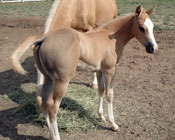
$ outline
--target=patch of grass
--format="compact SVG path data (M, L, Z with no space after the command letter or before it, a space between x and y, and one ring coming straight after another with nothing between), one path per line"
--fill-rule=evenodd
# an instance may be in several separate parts
M118 10L118 14L119 16L125 13L131 12L135 12L135 8L139 5L141 5L147 10L153 7L154 6L156 7L154 15L151 16L153 21L156 27L157 24L163 23L162 25L162 29L175 29L175 11L174 4L175 6L175 1L173 0L140 0L124 0L126 1L120 0L116 0L117 2Z
M6 94L2 96L4 100L10 101L9 96L8 98L8 94L7 96Z
M162 30L162 28L163 30L162 25L156 25L155 27L154 25L154 30Z
M152 17L153 22L154 20L155 25L162 23L163 23L162 28L165 29L174 29L175 27L175 10L174 6L175 4L175 0L130 0L115 0L117 1L118 13L119 16L127 13L134 12L135 12L135 8L139 5L142 5L145 9L149 9L153 7L154 6L156 6L156 9L154 14ZM46 1L42 2L34 2L14 3L6 3L0 4L0 15L7 15L16 17L27 16L38 16L47 17L49 13L49 10L53 1Z
M156 40L157 43L161 43L161 40Z
M60 108L58 112L58 124L60 131L64 131L70 133L76 130L88 131L93 129L97 129L100 128L102 123L99 120L96 113L98 100L97 91L78 84L69 84L66 94L62 101ZM3 96L5 97L3 98L12 100L17 103L20 104L16 109L14 113L17 115L22 115L20 116L26 117L35 122L43 126L46 126L46 123L42 113L40 111L35 101L35 85L33 84L25 84L20 87L25 91L29 91L23 94L16 92L9 94Z
M0 4L0 15L6 15L15 17L28 16L38 16L47 17L49 13L49 9L50 9L52 2L50 1L47 1L43 2L32 2L16 3L4 3Z
M57 122L63 125L59 125L63 127L60 127L66 129L68 126L71 131L75 129L80 129L84 131L87 131L91 129L95 129L100 127L101 125L101 124L97 118L97 106L98 100L97 91L92 89L88 88L85 86L74 84L70 84L67 91L66 95L61 104L61 109L59 110L64 112L64 114L59 113L58 116L61 118L67 118L63 120L61 119Z

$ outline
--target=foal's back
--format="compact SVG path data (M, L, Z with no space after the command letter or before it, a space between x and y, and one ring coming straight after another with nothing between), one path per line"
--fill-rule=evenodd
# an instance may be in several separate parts
M43 68L46 73L51 77L58 78L62 77L67 78L67 77L72 78L73 74L75 71L78 64L79 60L83 61L87 66L93 67L93 71L99 70L103 67L112 67L116 64L115 42L114 40L109 38L110 31L104 30L102 29L85 33L79 32L73 29L69 28L65 28L65 29L58 30L51 33L46 36L40 47L39 52L39 58Z

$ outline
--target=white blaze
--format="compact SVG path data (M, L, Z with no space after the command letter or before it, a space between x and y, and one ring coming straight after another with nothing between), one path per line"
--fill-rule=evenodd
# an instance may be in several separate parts
M153 28L154 26L152 22L149 18L146 18L146 19L144 23L147 28L148 28L148 32L151 43L152 42L154 46L154 50L157 50L158 48L158 46L155 40L153 32Z

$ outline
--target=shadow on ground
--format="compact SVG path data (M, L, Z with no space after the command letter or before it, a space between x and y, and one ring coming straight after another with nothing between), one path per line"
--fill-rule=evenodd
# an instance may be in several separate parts
M0 125L1 123L0 130L0 134L4 137L9 137L10 139L17 140L17 139L24 140L29 139L36 140L34 139L46 140L46 138L41 136L36 136L22 135L18 134L17 126L20 124L33 123L33 121L30 115L40 114L36 111L38 111L35 101L35 93L28 93L23 90L22 90L21 86L22 84L31 83L36 83L36 72L34 67L33 66L33 57L29 57L22 64L25 70L29 73L26 75L15 74L12 69L0 73L0 95L5 96L6 96L11 100L17 104L19 104L19 106L12 108L6 110L0 111ZM74 100L71 99L67 97L65 97L62 102L60 107L66 110L78 112L79 112L79 117L82 118L86 118L94 124L99 126L98 122L87 113L83 106L79 104ZM27 113L29 112L30 113L27 117L25 111L24 113L18 112L20 106L27 101L30 107L30 108ZM70 83L83 85L89 87L89 84L88 84L81 82L70 82ZM75 104L71 107L70 104Z
M18 93L18 98L25 95L26 94L21 88L21 84L32 82L32 83L36 83L35 70L33 67L33 58L31 57L29 58L27 58L23 64L24 68L29 72L28 74L23 76L23 75L16 74L12 71L14 70L8 70L0 73L0 93L1 95L5 95L14 102L18 104L16 98L11 98L11 96L8 96L14 93ZM41 136L36 136L22 135L18 134L17 128L18 124L22 124L31 122L31 120L19 115L15 114L15 112L18 107L15 107L13 108L1 111L0 112L0 135L2 135L4 137L9 137L10 139L17 140L24 140L29 139L36 140L40 139L41 140L45 140L47 139Z

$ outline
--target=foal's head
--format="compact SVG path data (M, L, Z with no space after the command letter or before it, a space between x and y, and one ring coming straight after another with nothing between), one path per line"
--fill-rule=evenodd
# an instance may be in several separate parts
M133 33L135 37L139 40L141 44L145 46L147 52L149 53L153 53L154 51L154 50L158 49L158 46L155 40L153 32L153 24L149 16L150 15L154 12L154 7L148 11L145 12L141 6L138 6L136 9L135 13L135 17L133 27Z

